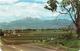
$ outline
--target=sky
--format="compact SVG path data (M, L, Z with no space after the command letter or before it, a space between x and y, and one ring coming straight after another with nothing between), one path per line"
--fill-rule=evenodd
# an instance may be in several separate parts
M47 3L46 4L47 0L0 0L0 22L9 22L21 19L28 17L37 18L45 20L49 20L54 19L60 14L56 12L54 12L52 17L52 12L48 10L47 11L44 7ZM62 17L60 18L64 17L63 20L65 17L65 15L61 15L58 17ZM57 0L60 2L61 2L61 0ZM60 10L60 8L57 9ZM67 18L67 17L66 16L66 18Z

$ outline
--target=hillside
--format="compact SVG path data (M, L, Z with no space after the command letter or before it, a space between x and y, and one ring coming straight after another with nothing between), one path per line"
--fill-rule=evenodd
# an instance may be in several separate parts
M31 18L28 17L26 18L14 21L7 23L6 22L0 23L0 28L3 29L12 29L17 28L15 29L20 28L24 28L22 29L27 28L37 28L35 29L42 28L55 28L64 27L68 26L71 22L71 20L64 19L50 20L42 20L37 18L33 18L29 17Z

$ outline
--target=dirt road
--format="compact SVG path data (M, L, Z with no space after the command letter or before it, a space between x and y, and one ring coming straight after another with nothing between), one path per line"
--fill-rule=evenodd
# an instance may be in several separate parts
M2 51L57 51L55 50L50 49L39 47L39 46L27 45L2 45L1 47Z

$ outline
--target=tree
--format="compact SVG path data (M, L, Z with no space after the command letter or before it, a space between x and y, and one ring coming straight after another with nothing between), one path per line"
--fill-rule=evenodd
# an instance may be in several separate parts
M77 31L78 36L77 36L80 40L80 0L62 0L62 2L60 3L56 0L48 0L47 3L49 5L45 5L45 7L44 8L49 10L53 12L55 11L59 12L61 14L68 14L72 20L72 21L74 24L77 30L76 33ZM60 4L60 8L62 8L62 11L58 11L57 11L57 7L59 7L56 5ZM63 11L67 11L65 13Z
M4 32L3 34L2 29L0 29L0 36L4 36Z

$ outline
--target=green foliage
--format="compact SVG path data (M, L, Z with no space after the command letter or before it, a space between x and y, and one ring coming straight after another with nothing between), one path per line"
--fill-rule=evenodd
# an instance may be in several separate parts
M52 12L57 9L57 3L59 3L55 0L50 0L46 3L48 4L47 6L46 4L44 8L52 11Z
M70 0L63 0L61 4L61 7L67 7L65 6L70 5Z
M72 9L74 12L77 5L75 4L80 3L78 0L63 0L61 1L63 2L59 3L55 0L48 0L47 3L49 5L45 5L45 9L51 10L52 12L57 9L57 3L61 5L62 8L64 8L70 5L71 5L71 9L70 7L69 10Z
M63 45L71 48L79 48L80 45L78 40L76 39L72 39L68 40L64 39L60 39L60 42L63 44L65 44Z
M71 10L75 11L76 5L77 7L76 3L78 3L78 0L62 0L61 5L62 8L64 8L68 6L71 6L71 8L69 8L69 12Z
M51 31L47 30L49 31L46 30L44 31L41 32L41 31L36 34L35 34L32 36L6 36L1 38L5 39L16 40L48 40L44 42L37 42L39 43L36 42L37 45L48 46L59 47L57 48L63 49L69 51L77 51L80 45L79 41L80 42L79 40L75 38L76 35L74 31L73 34L69 34L65 31L55 30L55 32L52 30L53 31L49 30ZM14 43L17 44L22 44L22 42L17 43L19 42ZM53 40L50 40L50 38L53 38ZM28 42L23 42L26 43ZM43 33L44 32L46 33Z

